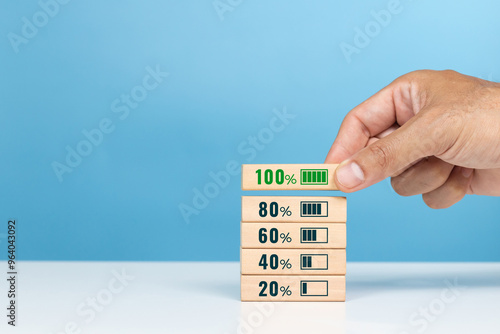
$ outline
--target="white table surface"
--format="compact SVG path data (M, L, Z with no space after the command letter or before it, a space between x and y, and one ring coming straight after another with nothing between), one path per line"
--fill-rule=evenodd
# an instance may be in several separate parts
M343 303L326 302L278 303L242 303L239 299L239 263L231 262L20 262L19 267L18 327L6 326L7 284L4 279L0 285L0 303L2 311L0 333L200 333L367 333L402 334L425 333L500 333L500 263L347 263L347 301ZM127 273L130 277L122 283L115 279L114 271ZM97 311L90 311L89 300L96 298Z

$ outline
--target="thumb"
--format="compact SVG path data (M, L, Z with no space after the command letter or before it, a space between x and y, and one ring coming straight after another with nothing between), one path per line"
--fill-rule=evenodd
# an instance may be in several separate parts
M363 189L380 181L390 176L396 175L404 170L418 160L425 157L435 155L437 149L435 131L430 131L429 124L424 124L420 117L414 116L411 120L407 122L401 127L385 137L373 143L359 151L339 165L335 173L335 182L340 190L346 192L352 192Z

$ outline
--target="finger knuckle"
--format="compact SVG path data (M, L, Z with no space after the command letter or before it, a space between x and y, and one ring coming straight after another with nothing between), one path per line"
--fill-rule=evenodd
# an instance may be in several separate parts
M452 105L446 110L442 110L429 127L431 130L429 137L432 141L435 148L434 155L440 155L447 151L455 144L460 134L463 130L465 122L465 115Z
M416 79L418 79L427 76L435 71L429 70L416 70L414 71L408 72L408 73L402 76L403 77L404 77L411 80Z
M447 78L454 77L461 74L459 72L450 69L446 69L438 72Z
M392 154L390 149L389 146L385 145L381 145L377 143L375 143L369 146L369 150L373 158L376 165L380 168L384 170L387 169L390 163Z

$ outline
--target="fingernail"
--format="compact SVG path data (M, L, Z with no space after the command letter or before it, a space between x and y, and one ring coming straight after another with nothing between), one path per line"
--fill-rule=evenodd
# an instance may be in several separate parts
M469 178L471 175L473 171L473 169L469 168L462 167L461 170L462 168L462 174L465 178Z
M361 184L364 180L364 174L362 170L357 163L353 162L349 162L351 163L342 164L337 168L336 175L337 181L343 186L347 188L353 188Z

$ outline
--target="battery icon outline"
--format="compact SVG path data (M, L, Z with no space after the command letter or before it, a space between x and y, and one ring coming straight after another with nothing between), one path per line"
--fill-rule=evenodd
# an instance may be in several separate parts
M301 169L300 172L301 185L328 185L328 169Z
M328 254L301 254L300 257L300 269L303 270L328 270ZM326 267L321 268L317 267L313 267L313 257L326 257Z
M300 204L300 216L303 217L328 217L328 201L301 201Z
M309 227L305 228L300 228L300 243L312 243L317 244L324 243L328 243L328 227ZM325 236L326 241L318 241L316 240L321 239L322 233L318 233L321 231L319 230L325 230Z
M304 296L306 297L310 296L313 297L317 297L324 296L324 297L328 296L328 281L326 280L301 280L300 283L300 296ZM325 284L326 292L325 294L308 294L308 289L310 289L309 285L311 284L318 285L313 283L323 283Z

